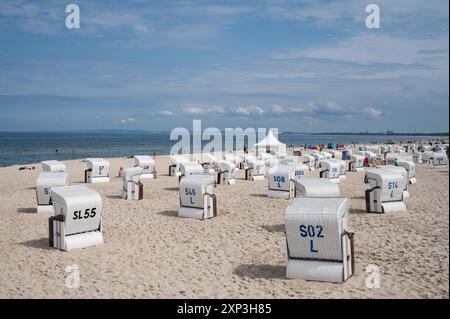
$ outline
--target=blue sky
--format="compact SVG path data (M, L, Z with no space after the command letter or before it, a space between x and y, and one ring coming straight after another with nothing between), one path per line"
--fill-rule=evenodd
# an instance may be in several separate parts
M71 1L80 7L80 29L67 29L65 7L70 3L56 0L34 1L7 1L0 2L0 130L144 129L149 130L170 130L178 126L191 128L193 119L202 119L204 127L277 127L281 130L313 132L338 131L448 131L449 91L448 0L322 1L267 0L253 1ZM381 29L367 29L365 7L370 3L378 4L381 11Z

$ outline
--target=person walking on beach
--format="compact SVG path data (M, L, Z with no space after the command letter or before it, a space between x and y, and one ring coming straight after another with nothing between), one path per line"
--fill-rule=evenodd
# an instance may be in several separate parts
M157 152L156 151L156 145L153 145L153 153L152 151L153 155L153 159L156 159Z

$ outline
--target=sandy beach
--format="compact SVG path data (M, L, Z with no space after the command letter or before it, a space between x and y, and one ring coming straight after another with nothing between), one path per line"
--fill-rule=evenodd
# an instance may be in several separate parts
M112 178L111 183L88 185L101 194L103 202L103 225L104 245L65 252L48 247L48 214L35 214L36 204L35 183L41 169L18 171L19 166L0 168L0 298L449 298L449 168L435 169L427 165L417 164L417 184L408 186L411 197L406 201L407 213L371 214L365 212L363 173L347 173L347 179L340 184L344 195L349 197L351 208L349 219L350 231L355 232L356 274L344 284L321 283L286 279L286 247L284 229L284 212L291 200L266 198L267 181L255 182L244 181L244 171L238 171L236 186L217 186L218 217L204 221L178 218L178 178L168 176L169 157L161 156L156 159L158 179L144 181L145 191L143 201L127 201L120 198L122 183L121 178ZM81 161L66 161L71 185L82 184L85 163ZM66 288L66 266L79 265L81 280L80 289ZM380 271L381 285L378 289L366 288L367 265L377 265ZM127 167L134 165L132 159L114 158L109 160L111 164L111 176L116 176L120 166ZM317 172L310 172L310 176L319 176Z

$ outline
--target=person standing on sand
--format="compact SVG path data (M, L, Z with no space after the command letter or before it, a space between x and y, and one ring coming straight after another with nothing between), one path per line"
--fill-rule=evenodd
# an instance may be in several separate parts
M156 145L153 145L153 152L152 150L153 155L153 159L156 159L157 152L156 151Z

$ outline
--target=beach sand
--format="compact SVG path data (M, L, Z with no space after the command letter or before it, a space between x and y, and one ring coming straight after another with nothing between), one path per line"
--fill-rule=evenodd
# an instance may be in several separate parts
M122 180L114 177L109 184L88 185L103 196L103 245L66 252L48 247L48 215L34 213L36 208L35 182L41 169L39 164L35 171L18 171L19 165L0 169L0 298L449 298L449 207L448 168L434 169L426 165L417 165L417 184L409 186L411 198L406 201L408 212L384 214L369 214L365 212L363 173L347 173L347 180L341 183L342 192L350 198L349 230L355 232L356 274L344 284L309 282L299 279L291 280L285 279L286 261L286 247L284 229L284 212L291 200L266 198L267 181L251 182L243 180L244 171L238 171L236 186L217 186L218 217L203 221L178 218L178 178L168 176L169 159L166 155L156 158L158 180L144 180L145 192L143 201L127 201L120 198ZM82 161L66 161L72 185L81 184L85 165ZM79 265L81 282L78 289L66 288L66 266ZM380 288L366 288L367 265L379 266ZM116 176L120 166L133 166L133 159L111 158L111 176ZM319 176L316 170L311 176Z

